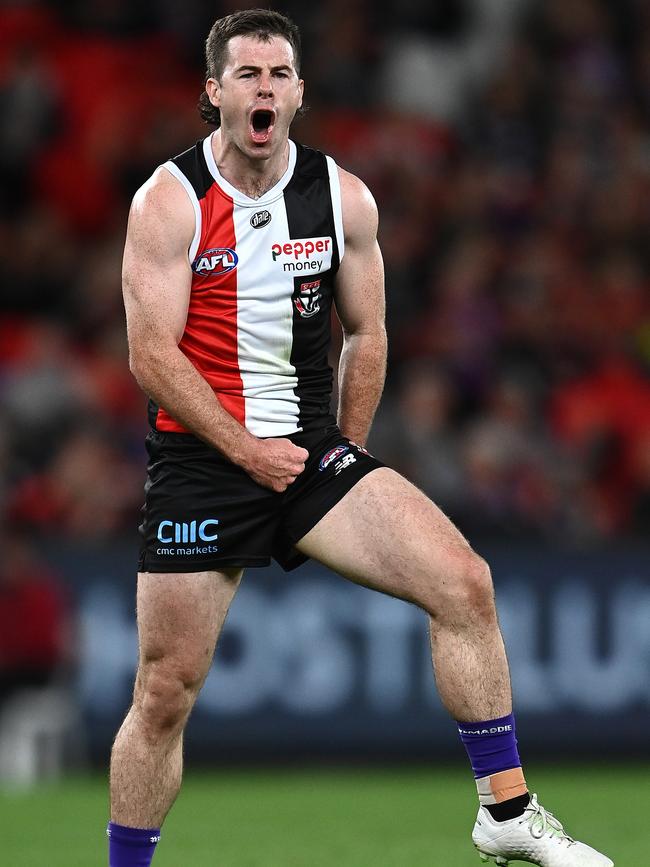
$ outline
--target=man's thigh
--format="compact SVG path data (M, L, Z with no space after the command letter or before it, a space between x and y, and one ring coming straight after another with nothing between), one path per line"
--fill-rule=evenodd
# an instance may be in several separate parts
M437 506L412 484L393 470L382 466L365 476L296 544L298 550L351 580L395 596L419 603L425 592L428 598L435 597L435 588L440 587L448 596L449 588L443 586L462 570L471 549L462 534Z
M203 679L209 669L218 637L242 575L242 569L234 568L221 571L209 571L185 573L139 573L137 589L137 615L141 673L147 668L161 663L168 667L173 667L175 673L188 680Z

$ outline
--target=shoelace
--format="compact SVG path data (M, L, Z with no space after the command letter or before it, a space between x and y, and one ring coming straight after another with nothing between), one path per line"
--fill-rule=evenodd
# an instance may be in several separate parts
M529 804L525 811L525 817L522 821L529 825L532 836L537 839L541 838L546 834L566 840L568 846L572 845L576 842L565 832L562 824L553 814L545 810L537 801L537 797L533 793Z

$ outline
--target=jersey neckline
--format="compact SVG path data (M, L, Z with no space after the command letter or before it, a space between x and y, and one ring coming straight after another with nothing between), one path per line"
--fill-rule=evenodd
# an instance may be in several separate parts
M212 140L213 132L203 140L203 152L210 173L221 190L237 204L250 207L256 207L270 203L281 197L281 196L292 177L295 168L297 153L296 145L292 140L288 139L289 149L289 156L287 169L275 185L258 198L249 197L235 187L223 177L219 171L212 149Z

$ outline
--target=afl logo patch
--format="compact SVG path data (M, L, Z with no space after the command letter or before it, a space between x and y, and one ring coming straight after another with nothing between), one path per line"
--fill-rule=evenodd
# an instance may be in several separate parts
M257 212L252 216L250 220L250 224L253 228L257 229L262 228L268 225L271 221L272 217L271 213L267 210L263 210L258 212Z
M199 276L204 276L225 274L235 269L238 263L238 256L234 249L228 248L212 248L200 253L196 258L192 264L192 271Z
M321 471L325 470L328 465L344 454L349 451L349 446L345 446L341 445L330 450L321 458L319 465L319 470Z

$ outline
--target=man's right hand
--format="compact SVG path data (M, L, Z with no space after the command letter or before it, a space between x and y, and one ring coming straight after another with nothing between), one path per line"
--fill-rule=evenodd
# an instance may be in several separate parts
M308 451L293 444L289 439L283 438L256 439L244 455L238 462L251 478L259 484L276 492L283 492L294 482L297 477L304 469L306 461L309 455Z

